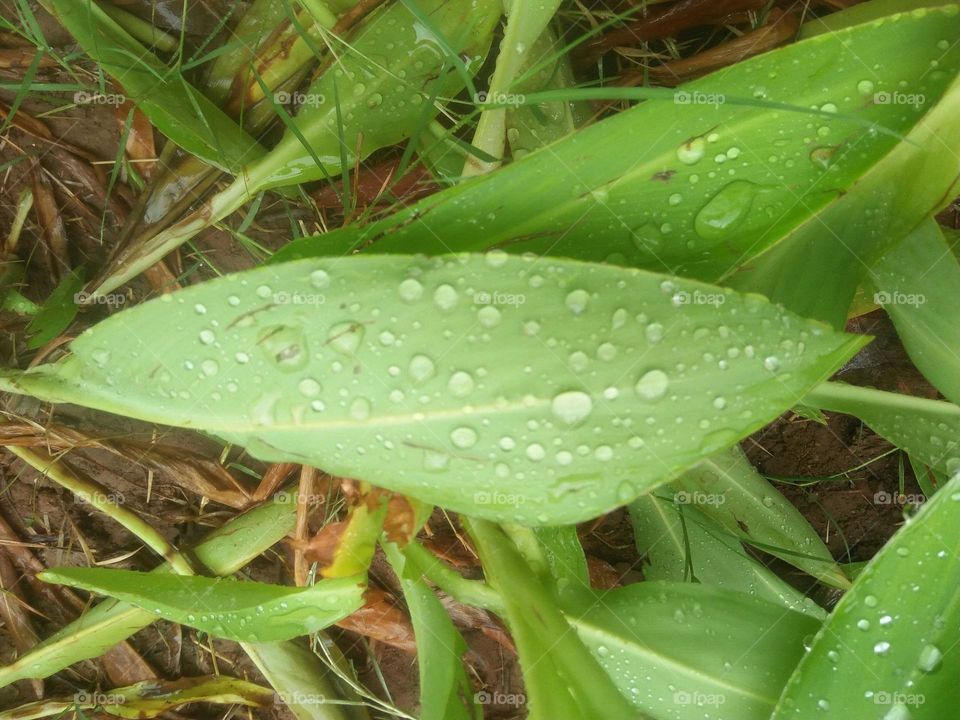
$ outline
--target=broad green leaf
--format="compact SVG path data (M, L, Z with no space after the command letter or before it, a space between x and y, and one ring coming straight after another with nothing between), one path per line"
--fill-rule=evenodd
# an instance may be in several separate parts
M800 33L801 38L812 37L816 35L840 30L859 24L870 22L894 14L915 10L919 8L952 5L956 5L956 0L871 0L858 3L838 12L827 13L819 17L813 18L801 26Z
M888 720L939 720L956 717L956 679L960 670L960 595L956 594L960 576L960 533L960 477L954 477L890 540L859 575L852 589L842 598L797 667L778 704L772 720L816 717L828 711L830 717L881 718Z
M757 472L738 446L726 452L714 455L676 480L673 486L706 515L743 541L780 558L832 586L845 589L851 584L834 560L824 542L803 515L767 480Z
M552 594L531 567L526 563L515 545L500 528L486 521L473 518L461 518L475 543L488 583L501 592L505 608L505 617L516 645L524 680L529 720L594 720L600 717L616 720L646 720L647 716L632 711L615 678L607 674L576 633L571 632L571 623L561 612Z
M744 593L807 614L816 619L822 619L827 615L821 608L762 564L747 554L737 537L697 509L685 494L674 492L667 495L662 489L637 498L630 506L630 515L637 550L644 559L643 571L645 580L701 583Z
M0 688L21 679L47 677L79 661L98 656L155 621L153 613L125 603L109 600L94 607L9 665L0 667ZM237 517L209 535L192 550L193 556L214 574L225 575L233 573L292 532L295 521L295 505L288 495L280 495L274 500ZM154 571L158 573L171 571L167 565Z
M384 549L400 581L413 626L417 645L417 658L420 681L420 720L482 720L482 710L476 703L469 678L464 667L463 658L467 651L467 645L437 596L416 571L416 566L409 567L401 550L392 543L385 543Z
M245 447L260 460L306 462L340 476L358 478L452 510L525 524L568 524L593 517L625 503L766 424L846 361L865 341L785 313L758 296L744 296L699 283L612 266L498 254L432 258L371 255L270 266L218 279L114 315L76 340L64 362L0 376L0 388L54 401L70 402L156 422L202 429Z
M917 367L932 384L954 403L960 402L960 325L957 321L957 313L960 306L960 264L933 218L925 221L872 267L870 277L876 302L883 307L892 320L905 349Z
M322 580L311 586L301 588L219 578L165 574L148 574L136 571L101 568L63 568L45 570L38 577L47 582L62 584L110 596L137 606L160 617L196 628L215 636L245 642L275 642L312 633L336 622L360 608L366 583L362 577Z
M808 227L821 232L824 213L843 215L845 206L859 207L862 184L872 200L891 202L901 189L911 201L898 202L897 222L910 228L946 197L956 175L947 146L960 143L960 113L954 112L957 92L943 100L960 64L960 47L949 41L960 32L956 6L857 26L768 52L682 87L687 105L652 100L595 124L499 170L436 194L384 220L296 241L276 254L276 262L312 255L339 255L355 249L387 253L429 253L500 248L514 253L535 252L631 265L713 280L731 275L755 256ZM866 228L854 212L860 244L872 242L887 229L889 205L878 204ZM874 103L874 93L903 92L900 82L924 95L924 105ZM720 100L753 97L824 111L821 116ZM910 134L929 108L933 117L908 144L864 124L876 122L893 133ZM896 182L907 167L923 183ZM830 284L832 275L813 274L821 282Z
M686 583L643 582L612 590L570 617L571 624L620 688L636 707L657 720L767 720L789 676L804 653L803 640L820 629L820 623L806 615L736 592L706 585Z
M180 147L222 170L233 173L264 154L264 149L215 104L186 81L177 69L167 66L127 33L92 0L44 0L42 4L66 27L87 53L122 87L124 92L150 119L152 124Z
M873 430L907 453L915 460L930 466L936 470L951 475L960 470L960 407L951 403L838 383L830 382L818 386L804 397L804 403L823 409L856 416Z
M103 692L91 692L81 691L68 698L51 698L31 703L0 713L0 720L32 720L45 717L66 715L75 710L98 711L113 716L138 720L155 717L183 706L199 702L265 708L273 704L273 692L268 688L243 680L223 676L184 677L175 681L149 680Z

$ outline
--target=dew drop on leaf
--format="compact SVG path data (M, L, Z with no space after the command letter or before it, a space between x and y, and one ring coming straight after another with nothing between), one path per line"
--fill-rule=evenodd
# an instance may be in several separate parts
M669 383L669 379L666 373L659 369L655 369L647 372L638 380L635 386L635 390L640 397L647 401L655 401L660 399L665 395Z

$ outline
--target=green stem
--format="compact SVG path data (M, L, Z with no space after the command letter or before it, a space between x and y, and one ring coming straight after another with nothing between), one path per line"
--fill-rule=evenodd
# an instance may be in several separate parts
M857 415L865 408L906 413L921 413L926 416L938 417L955 422L960 420L960 407L952 403L863 387L834 382L824 382L812 389L803 397L803 404L821 409L853 415Z
M103 487L75 475L61 463L50 458L46 458L26 448L11 445L6 448L39 472L76 495L123 526L167 561L175 573L190 575L194 573L190 563L158 532L135 513L122 507L108 496Z
M459 602L489 610L498 614L504 614L504 604L500 594L484 582L466 579L421 545L415 541L411 541L401 550L408 562L415 567L417 571L436 585L444 592Z
M531 697L531 718L560 717L598 717L636 720L641 717L622 695L567 621L550 593L524 560L511 540L500 528L491 522L463 516L462 520L475 543L488 577L497 587L511 589L502 593L508 622L517 642L528 690ZM544 661L551 662L560 678L544 671ZM547 708L563 707L559 715Z

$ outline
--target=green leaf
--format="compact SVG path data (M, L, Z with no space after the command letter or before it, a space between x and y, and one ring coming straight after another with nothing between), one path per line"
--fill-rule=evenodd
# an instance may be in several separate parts
M44 5L70 32L83 48L123 89L128 98L144 112L156 128L186 151L225 171L233 173L264 154L265 150L215 104L186 81L177 69L169 67L133 38L92 0L44 0Z
M28 326L27 331L31 336L27 344L29 348L34 349L41 347L55 338L66 330L76 317L78 306L75 295L83 289L85 272L82 266L70 272L63 278L34 316Z
M300 588L219 578L165 574L150 574L134 571L100 568L64 568L45 570L38 577L47 582L62 584L117 598L169 620L193 627L218 637L247 642L274 642L312 633L336 622L360 608L366 584L362 577L322 580L311 586Z
M930 466L936 470L951 475L960 470L960 407L951 403L838 383L830 382L818 386L804 397L804 402L822 409L849 414L858 417L873 430L906 452L915 460Z
M778 557L830 585L842 589L849 587L850 583L831 555L823 541L801 513L753 467L740 448L736 447L708 458L674 482L674 487L685 494L687 501L694 503L706 515L743 541Z
M822 619L827 615L821 608L762 564L747 554L736 536L690 504L678 501L690 499L676 492L667 495L661 490L637 498L629 507L637 550L644 559L643 572L645 580L683 581L701 583L740 592L807 614L816 619Z
M152 623L156 618L153 613L125 603L109 600L94 607L9 665L0 667L0 688L21 679L47 677L79 661L98 656ZM295 520L295 505L289 495L280 495L275 499L235 518L207 536L191 552L213 574L224 575L233 573L293 531ZM170 572L169 566L164 566L153 572Z
M609 591L570 618L571 624L633 705L652 717L673 720L702 720L706 717L742 720L767 720L781 690L803 654L803 641L819 629L820 623L806 615L736 592L706 585L686 583L644 582Z
M852 589L842 598L797 667L773 715L773 720L816 717L828 710L831 717L939 720L956 716L956 678L960 670L960 632L960 596L956 593L960 577L960 533L960 477L955 477L891 538L858 577Z
M75 340L64 362L0 376L0 387L50 400L75 403L146 420L201 429L245 447L260 460L305 462L340 476L358 478L456 511L527 524L567 524L593 517L625 503L766 424L846 361L865 341L781 311L759 296L744 296L699 283L610 266L494 254L437 258L366 256L289 263L232 275L118 313Z
M960 265L935 220L931 218L922 223L873 267L870 274L875 300L889 315L908 354L927 379L953 403L960 402L960 325L957 321L957 309L960 305Z
M433 591L416 571L416 566L409 567L402 551L394 543L385 543L384 549L400 581L413 626L417 645L417 658L420 681L420 720L482 720L482 710L475 702L471 684L463 664L463 657L467 651L467 646L444 607Z
M542 547L542 552L562 603L569 597L581 595L585 592L592 593L587 562L578 534L576 526L537 527L534 534Z
M561 612L554 598L501 529L489 522L472 518L462 518L480 554L485 575L490 584L501 591L506 611L505 616L516 644L523 675L530 720L592 720L601 717L617 720L645 720L646 716L633 712L614 678L607 674L576 633L570 633L571 623Z
M713 280L731 275L758 254L797 234L819 232L827 209L839 228L845 207L859 209L860 185L879 208L866 228L856 212L847 217L862 237L855 242L884 244L878 239L893 220L910 228L944 198L956 175L951 156L941 148L960 143L960 114L952 106L960 97L957 92L942 102L960 64L960 46L937 47L940 41L958 34L956 6L858 26L765 53L683 87L690 105L651 100L593 125L501 169L432 196L384 220L361 227L354 226L294 242L273 256L276 262L312 255L339 255L355 249L386 253L429 253L498 248L517 253L532 252L631 265ZM719 98L755 98L839 111L818 116L776 108L719 102ZM872 103L873 92L902 92L901 81L925 94L926 106ZM937 118L905 144L894 136L911 132L931 106ZM897 189L909 194L912 205L900 203L893 219L879 202L892 201ZM896 183L906 168L924 183ZM832 274L812 274L820 284L832 284ZM718 100L717 104L692 104L693 98ZM889 172L866 184L876 168ZM877 123L894 134L879 133L868 124ZM887 194L874 193L883 180Z

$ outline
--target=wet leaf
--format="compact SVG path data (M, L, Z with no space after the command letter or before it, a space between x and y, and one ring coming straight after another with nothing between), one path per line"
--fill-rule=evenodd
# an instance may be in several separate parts
M960 577L960 535L955 531L960 523L960 477L954 477L888 542L859 575L852 589L841 599L797 667L778 704L771 720L805 719L821 715L892 720L938 720L956 715L955 679L960 671L959 633L960 607L956 590Z
M78 306L74 296L83 288L85 271L82 267L71 272L65 276L36 313L26 329L31 335L28 345L31 349L39 348L54 339L66 330L76 317Z
M94 607L9 665L0 667L0 688L23 678L47 677L79 661L98 656L150 624L157 618L154 614L126 603L108 600ZM294 528L295 508L289 497L284 495L232 520L206 537L192 552L213 574L231 574L287 535ZM155 572L170 572L168 567Z
M843 589L851 584L831 555L826 545L804 516L767 480L757 472L740 448L736 447L706 459L699 465L681 476L674 484L682 501L695 504L701 512L717 522L729 533L747 543L776 556L828 584Z
M386 253L439 253L500 248L513 253L546 253L636 266L712 280L730 276L750 287L789 295L798 283L795 268L811 258L795 256L786 276L755 272L741 281L735 274L753 257L795 236L810 239L828 218L835 233L860 233L849 247L880 253L900 227L905 233L945 199L957 176L952 157L941 148L960 140L960 115L954 108L960 93L949 91L960 64L960 47L948 41L960 31L956 6L911 14L822 35L751 59L682 87L674 102L652 100L597 123L500 170L432 196L381 221L298 240L276 254L276 262L312 255L339 255L357 249ZM846 290L846 274L857 275L846 260L841 274L811 274L818 287L805 298L817 312L837 310L819 297ZM822 115L734 104L735 97L784 103L821 110ZM924 96L924 104L874 102L904 92L899 83ZM925 179L924 183L900 183L905 172ZM861 123L878 123L894 133L893 137ZM535 202L517 202L537 186ZM790 241L790 251L799 254L800 241ZM900 142L895 133L908 135L910 142ZM898 49L911 46L909 57Z
M368 256L290 263L228 276L116 314L76 340L66 361L24 372L0 374L0 388L160 422L203 429L244 447L263 460L302 462L462 512L529 524L565 524L593 517L625 503L766 424L852 355L865 342L783 312L757 296L744 296L699 283L606 265L494 255L435 258Z
M644 578L649 581L659 580L700 583L740 592L822 619L827 613L765 566L747 554L737 537L699 510L695 504L678 502L679 493L660 491L639 497L629 506L637 550L644 559L643 570Z
M114 597L166 619L199 629L217 637L247 642L274 642L312 633L336 622L361 607L365 581L358 577L319 581L311 586L300 588L220 578L166 574L150 574L134 571L99 568L64 568L46 570L37 577L47 582L62 584Z
M701 720L706 717L742 720L766 720L791 672L803 654L803 640L817 631L821 624L808 616L744 594L707 585L659 582L638 583L603 593L600 603L593 599L578 613L570 613L571 624L624 694L637 707L652 717L674 720Z
M935 221L928 218L873 267L870 276L875 301L883 307L892 320L908 354L927 379L953 403L960 402L960 328L956 320L956 312L960 302L960 265Z

